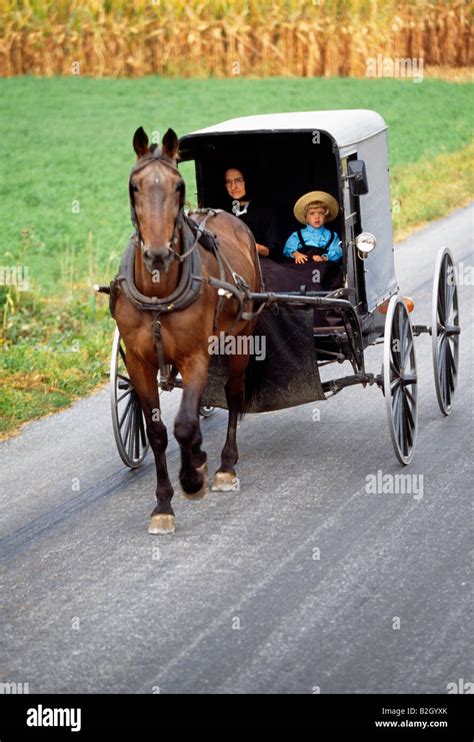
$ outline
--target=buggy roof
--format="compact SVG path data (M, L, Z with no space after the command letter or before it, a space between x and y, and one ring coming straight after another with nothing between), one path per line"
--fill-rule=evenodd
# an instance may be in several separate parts
M235 118L194 132L182 138L183 141L201 135L216 134L280 132L303 131L318 131L328 133L341 149L369 138L388 128L381 115L374 111L363 109L349 109L344 110L313 111L264 114Z

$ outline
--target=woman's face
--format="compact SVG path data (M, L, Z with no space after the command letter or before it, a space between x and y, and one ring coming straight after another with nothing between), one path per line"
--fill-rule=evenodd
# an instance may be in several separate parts
M225 186L230 197L235 200L242 199L246 193L244 176L240 170L231 168L226 171L225 176Z

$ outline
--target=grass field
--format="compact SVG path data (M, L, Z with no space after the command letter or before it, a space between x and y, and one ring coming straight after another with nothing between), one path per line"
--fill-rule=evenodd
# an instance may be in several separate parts
M0 186L2 232L0 265L28 265L30 290L26 293L0 287L3 316L0 392L1 431L60 406L91 389L101 378L109 351L108 338L113 326L101 301L91 296L90 284L107 280L113 275L130 231L127 180L134 158L131 143L134 130L142 124L149 133L172 126L179 135L227 118L263 112L347 108L372 108L383 115L388 124L395 225L399 236L421 222L437 217L466 201L472 191L472 125L471 84L426 79L422 84L390 79L374 80L363 79L167 80L158 78L95 80L78 77L47 79L22 77L0 80L0 156L4 174ZM190 182L190 167L184 172Z

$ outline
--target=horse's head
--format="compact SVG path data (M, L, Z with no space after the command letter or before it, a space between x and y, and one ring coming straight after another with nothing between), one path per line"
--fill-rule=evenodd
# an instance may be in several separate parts
M130 175L129 186L132 215L136 223L144 264L151 273L156 270L166 272L175 255L175 249L179 235L179 225L185 194L185 184L177 168L178 148L178 140L174 131L170 128L163 137L161 152L154 144L149 148L148 137L141 126L134 134L133 146L137 156L137 161Z

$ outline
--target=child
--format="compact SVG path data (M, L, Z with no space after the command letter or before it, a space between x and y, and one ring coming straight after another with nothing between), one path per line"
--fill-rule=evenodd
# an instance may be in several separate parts
M288 239L282 252L285 256L294 259L295 263L305 263L311 256L314 262L328 261L335 262L342 258L342 251L338 235L324 226L326 222L334 221L339 211L338 203L330 194L320 191L313 191L302 196L295 204L294 213L297 220L307 226L303 229L297 229Z

